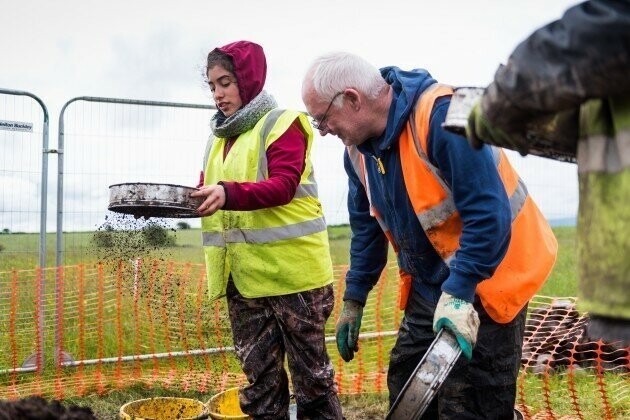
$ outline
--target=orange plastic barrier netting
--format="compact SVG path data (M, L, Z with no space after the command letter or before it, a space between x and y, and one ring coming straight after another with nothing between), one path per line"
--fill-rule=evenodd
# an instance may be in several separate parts
M55 268L0 272L0 380L0 398L18 398L35 394L61 399L76 395L99 394L137 384L213 393L246 382L233 353L230 328L224 300L209 303L207 297L204 265L158 260L135 260L101 265L80 265ZM622 418L630 415L630 349L600 341L588 342L583 332L588 318L576 311L574 298L537 297L530 303L516 403L528 418ZM386 376L390 349L394 344L402 313L397 307L398 291L398 268L391 264L371 294L364 312L360 350L351 363L343 362L334 345L334 324L340 312L346 266L335 266L335 288L337 303L327 326L328 347L335 369L339 391L344 394L387 393Z

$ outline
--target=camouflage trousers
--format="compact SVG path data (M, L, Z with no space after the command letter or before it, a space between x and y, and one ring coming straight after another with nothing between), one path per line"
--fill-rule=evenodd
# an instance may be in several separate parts
M492 320L476 297L474 305L480 320L480 327L471 362L461 355L437 394L423 415L421 419L498 419L513 419L516 394L517 377L521 359L527 305L511 322L504 324L497 323ZM432 327L433 316L436 304L426 300L416 292L412 292L408 302L395 345L391 352L388 374L388 386L391 406L421 359L428 349L435 337Z
M332 285L303 292L280 296L257 298L244 298L230 280L226 293L235 349L242 368L249 382L238 394L242 411L256 419L287 419L290 400L288 378L284 365L286 355L296 401L298 419L342 419L342 412L334 379L334 371L325 346L325 324L333 309L334 301Z

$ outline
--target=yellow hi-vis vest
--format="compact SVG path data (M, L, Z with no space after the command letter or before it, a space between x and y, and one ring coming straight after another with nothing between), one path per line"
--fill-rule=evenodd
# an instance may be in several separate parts
M592 99L583 104L580 111L580 134L577 153L579 184L579 204L577 230L578 269L579 291L577 304L579 309L588 311L592 315L605 316L618 319L630 320L630 217L630 98L626 95L617 95L606 98Z
M506 254L491 278L481 281L476 289L484 308L494 321L501 323L510 322L542 286L553 268L557 252L557 242L550 227L529 195L524 184L510 164L503 151L493 146L493 153L498 172L506 190L512 212L511 240ZM442 85L434 84L422 93L409 120L400 136L399 143L401 164L407 192L417 217L430 242L447 266L459 248L459 241L463 226L449 187L441 177L438 170L428 159L427 148L430 116L435 101L438 97L452 94L452 88ZM371 202L363 155L354 147L349 147L348 151L354 168L366 190ZM405 306L411 284L411 276L401 271L401 310ZM396 251L398 248L383 218L372 208L370 209Z
M237 288L242 295L249 298L281 295L299 292L321 287L332 282L333 274L325 220L319 200L310 156L314 134L305 115L297 111L275 109L263 116L253 128L237 137L224 161L223 156L226 139L220 138L211 139L205 171L205 185L212 185L220 181L257 182L268 178L266 151L290 126L297 118L306 137L307 143L305 168L295 195L291 202L285 205L250 211L218 211L211 216L202 218L202 234L206 265L209 297L215 299L224 295L230 273Z

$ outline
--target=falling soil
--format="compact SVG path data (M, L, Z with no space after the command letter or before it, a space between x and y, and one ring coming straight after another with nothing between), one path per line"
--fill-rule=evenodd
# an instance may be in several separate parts
M136 217L126 214L112 213L105 216L105 221L97 230L94 236L94 242L97 246L98 258L100 262L116 262L123 260L145 259L156 255L163 261L170 256L167 247L175 245L176 235L176 229L167 221L160 218Z
M166 219L152 218L138 218L124 214L112 213L107 216L105 221L94 234L93 242L98 260L108 274L113 278L120 279L123 293L131 295L134 299L147 298L151 306L158 307L165 304L170 305L176 303L176 296L171 296L178 291L182 280L181 275L174 267L172 251L176 243L176 229L170 225L170 221ZM167 294L170 299L163 299Z

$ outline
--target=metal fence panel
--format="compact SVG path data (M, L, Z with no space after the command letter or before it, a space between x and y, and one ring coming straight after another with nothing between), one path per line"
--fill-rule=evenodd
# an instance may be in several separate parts
M6 270L18 267L26 267L44 266L46 217L46 179L47 159L41 157L46 156L48 144L48 112L42 101L34 95L28 92L0 89L0 186L0 263L0 270Z
M10 276L0 276L0 341L11 345L14 355L11 365L12 369L20 369L22 364L27 369L42 369L44 361L44 327L43 298L47 283L42 270L47 265L47 211L48 155L49 117L47 108L40 98L29 92L0 89L0 176L0 269L0 273L11 273ZM18 290L17 269L38 267L38 275L30 281L27 288L35 293L25 300L17 300ZM25 306L29 307L26 317L34 319L35 331L22 330L19 335L8 336L7 332L19 319Z
M114 216L107 209L109 198L109 186L116 183L139 182L164 183L193 186L198 182L207 138L210 132L209 122L214 106L204 105L89 97L80 97L68 101L62 110L59 121L59 148L64 150L59 165L58 183L57 252L57 265L74 264L93 259L92 234L104 225L107 219ZM199 219L185 219L193 227L199 227Z

